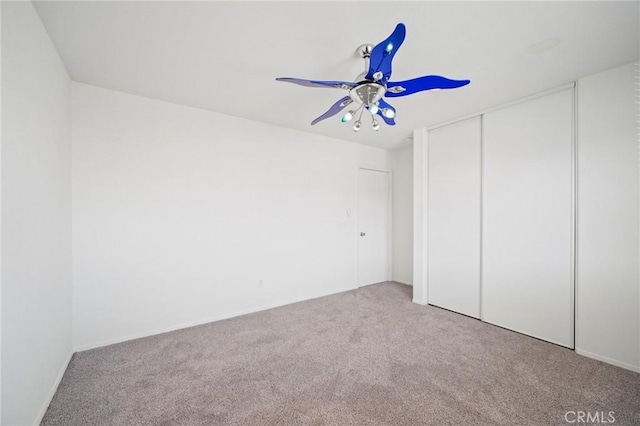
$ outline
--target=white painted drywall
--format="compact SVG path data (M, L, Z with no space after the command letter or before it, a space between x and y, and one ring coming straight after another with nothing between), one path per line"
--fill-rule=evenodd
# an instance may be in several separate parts
M73 246L74 348L84 349L350 289L356 288L357 231L356 227L358 167L390 168L388 151L81 84L73 82Z
M580 80L578 84L578 168L577 283L577 325L576 350L580 353L640 372L639 222L638 113L638 79L640 75L640 65L636 63L609 70Z
M573 88L512 105L483 115L482 246L482 320L568 347L573 347L573 231L572 189L573 127Z
M480 259L481 197L481 117L476 117L467 120L429 131L428 144L428 200L427 204L428 216L428 303L478 318L480 317Z
M392 246L393 256L393 268L392 279L397 282L411 285L413 281L413 160L413 146L391 151L391 165L393 173L393 201L393 242Z
M71 337L71 154L70 131L70 79L31 2L2 2L2 258L2 425L27 425L38 423L44 413L70 358L72 346Z

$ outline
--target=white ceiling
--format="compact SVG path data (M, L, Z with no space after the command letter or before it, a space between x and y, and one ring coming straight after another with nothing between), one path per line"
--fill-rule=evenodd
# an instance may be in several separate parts
M73 80L103 87L393 150L402 144L415 128L437 124L573 81L584 76L636 60L640 54L639 38L640 2L219 2L36 2L36 7ZM323 80L353 80L365 64L355 53L356 47L365 42L377 43L386 38L400 21L407 26L407 37L394 59L393 81L431 74L471 80L471 84L460 89L421 93L387 100L398 109L395 128L382 124L378 134L366 126L357 134L340 122L340 114L311 127L309 123L347 93L339 89L310 88L275 81L275 77L294 77ZM551 39L560 40L558 46L536 53Z

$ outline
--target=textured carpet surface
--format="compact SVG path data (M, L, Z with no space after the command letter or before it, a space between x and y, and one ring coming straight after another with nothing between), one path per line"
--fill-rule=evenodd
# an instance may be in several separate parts
M580 412L601 418L612 413L616 425L640 425L640 374L577 355L573 351L438 308L412 304L410 287L395 283L384 283L257 313L75 354L44 419L44 425L325 425L558 425L575 424Z

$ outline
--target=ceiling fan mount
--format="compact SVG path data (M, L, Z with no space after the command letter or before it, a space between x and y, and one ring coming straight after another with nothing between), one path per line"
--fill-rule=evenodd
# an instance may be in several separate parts
M356 51L360 56L362 58L369 58L374 47L376 47L372 44L370 43L366 43L361 45L356 49Z
M431 90L450 89L459 87L469 84L470 80L454 80L435 75L424 76L409 80L398 82L390 82L391 72L391 62L396 52L403 42L405 37L406 31L404 24L400 23L389 37L377 45L369 44L362 44L356 50L357 54L365 60L365 70L356 77L353 82L308 80L295 78L279 78L275 80L288 82L310 87L332 87L349 91L348 95L340 99L326 112L311 122L311 125L337 114L352 103L358 105L356 109L352 109L343 115L341 122L348 122L359 112L359 117L354 123L353 130L357 132L361 127L361 120L365 109L369 112L372 120L371 125L375 131L379 130L379 124L376 118L378 114L387 125L395 125L396 110L384 100L384 97L397 97L409 95L420 91Z

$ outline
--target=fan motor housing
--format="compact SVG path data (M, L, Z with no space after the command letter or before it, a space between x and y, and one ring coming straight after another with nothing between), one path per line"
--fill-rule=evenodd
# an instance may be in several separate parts
M384 96L386 89L384 85L374 82L369 81L365 81L360 83L349 91L349 95L354 102L361 104L367 105L374 104L378 101Z

